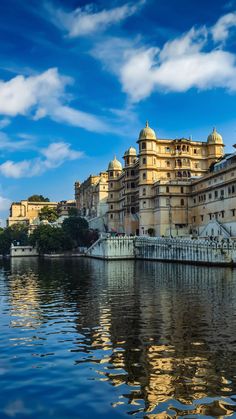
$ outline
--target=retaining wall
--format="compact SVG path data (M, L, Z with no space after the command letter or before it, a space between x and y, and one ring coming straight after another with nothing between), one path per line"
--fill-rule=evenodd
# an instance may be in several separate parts
M208 240L164 239L166 238L136 237L115 237L113 238L101 238L90 247L86 253L87 256L110 260L121 259L137 259L182 262L197 264L226 265L236 265L236 242L232 241L217 242Z

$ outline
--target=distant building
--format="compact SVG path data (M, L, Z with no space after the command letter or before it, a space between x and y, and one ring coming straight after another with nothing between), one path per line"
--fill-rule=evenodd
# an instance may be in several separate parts
M29 226L36 223L34 222L38 219L39 213L43 207L47 206L48 207L57 209L58 203L56 202L31 202L27 200L23 200L19 202L13 202L11 205L10 210L10 214L7 220L7 226L10 226L16 223L20 223L24 224L28 226Z
M65 200L58 202L57 209L58 214L61 218L61 216L65 216L65 217L69 215L70 209L72 208L76 209L76 201L74 200Z
M98 217L104 216L107 212L108 208L107 204L108 190L108 172L102 172L97 175L90 175L83 183L77 182L75 184L75 194L76 206L79 212L79 215L87 217L88 219Z

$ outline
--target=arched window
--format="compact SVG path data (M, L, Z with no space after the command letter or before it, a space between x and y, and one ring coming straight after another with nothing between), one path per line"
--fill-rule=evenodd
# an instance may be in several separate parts
M167 176L169 179L170 177L170 173L168 171Z
M144 142L143 141L141 147L143 150L146 149L146 143Z
M166 166L169 167L170 167L170 161L166 161Z

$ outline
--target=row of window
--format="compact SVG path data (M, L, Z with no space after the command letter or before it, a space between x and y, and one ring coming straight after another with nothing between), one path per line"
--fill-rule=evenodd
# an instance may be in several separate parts
M197 201L198 200L198 202L205 202L207 199L210 200L214 198L215 199L219 199L217 198L223 199L225 195L225 189L219 189L221 190L216 190L213 192L208 193L208 195L206 194L202 194L197 197L193 198L193 201L195 205ZM229 186L227 190L228 191L228 195L235 194L236 190L236 185L231 185L233 186Z
M225 210L224 210L217 212L213 213L209 213L204 215L202 213L200 216L200 220L203 221L207 218L206 217L210 220L214 220L212 219L218 220L220 217L221 219L225 218ZM229 216L234 217L236 216L236 209L230 209L229 212ZM195 216L192 217L193 223L197 222L196 221L197 217Z

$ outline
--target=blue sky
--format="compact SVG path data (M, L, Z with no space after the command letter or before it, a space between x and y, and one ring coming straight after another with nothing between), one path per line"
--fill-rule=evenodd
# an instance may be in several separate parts
M43 194L53 200L72 199L74 193L73 189L75 180L83 180L90 174L105 170L115 153L120 159L128 147L135 144L139 132L147 118L160 138L176 138L185 136L204 141L214 125L222 135L228 152L236 141L236 1L173 0L99 1L93 3L73 0L24 1L20 0L2 0L0 18L0 193L0 217L4 221L10 202L26 198L33 193Z

